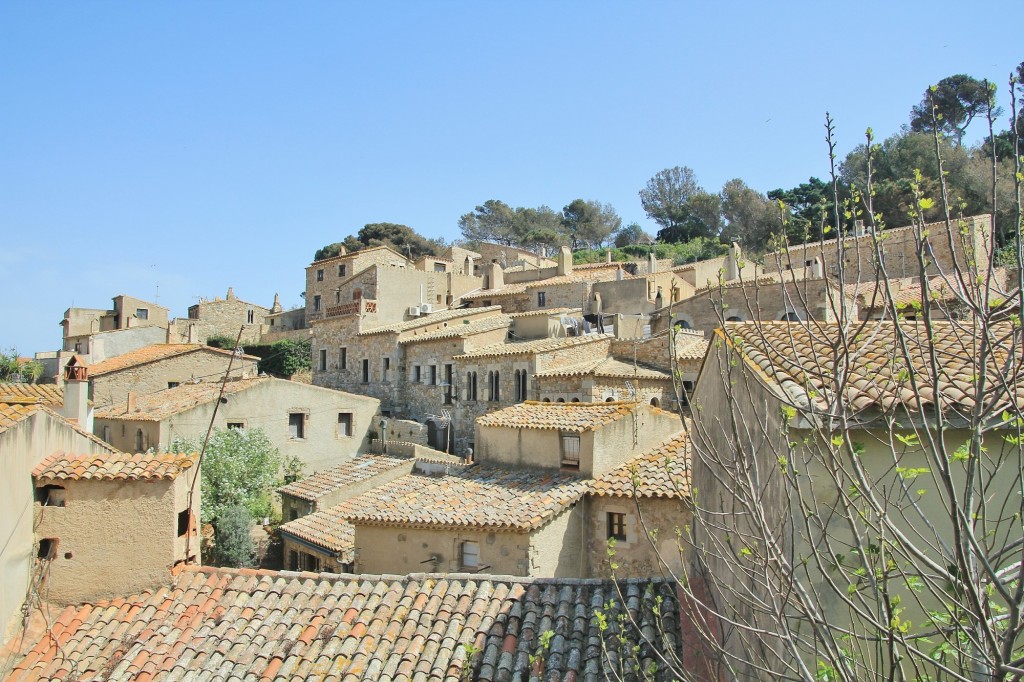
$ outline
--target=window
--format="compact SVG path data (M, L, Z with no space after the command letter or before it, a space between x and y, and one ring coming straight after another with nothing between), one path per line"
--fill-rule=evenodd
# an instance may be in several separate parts
M343 278L346 274L346 265L344 264L339 264L338 267L338 276Z
M105 442L110 443L111 436L110 425L103 425L102 438Z
M580 436L577 434L567 434L563 433L561 436L561 461L562 465L570 468L579 468L580 456Z
M453 376L453 364L444 364L444 373L445 393L444 400L445 404L452 404L453 400L453 388L452 384Z
M299 567L299 561L298 552L294 550L290 550L289 555L288 564L289 570L298 571Z
M429 368L429 385L437 385L437 366L432 364Z
M488 372L488 399L492 402L497 402L500 398L500 372Z
M413 381L416 383L421 383L422 379L422 374L420 365L413 366Z
M353 434L353 417L352 413L338 413L337 432L338 436L345 437L351 437Z
M479 567L479 543L475 541L463 541L461 544L461 564L463 568L475 569Z
M389 377L390 363L390 358L385 356L382 360L382 377L383 381L388 381Z
M314 311L315 312L321 311L321 296L315 294L313 303Z
M289 413L289 439L304 439L304 428L305 414L300 412L293 413Z
M362 359L362 383L367 384L369 383L369 359Z
M319 371L327 371L327 349L319 349L319 358L318 365Z
M135 452L143 452L145 448L144 447L144 435L142 429L137 429L135 440Z
M796 322L800 321L799 315L795 312L790 311L792 312L788 312L780 318L781 321Z
M324 269L318 269L316 272L316 281L321 282L324 280Z
M727 322L741 322L743 321L741 317L737 316L734 315L727 318L726 319Z
M321 568L321 561L319 557L306 553L302 554L303 563L302 570L313 572L320 572Z
M247 323L249 324L253 324L254 322L254 312L251 308L247 312Z
M180 537L188 534L192 527L193 516L190 509L182 510L178 515L178 522L177 526L178 536Z
M537 297L538 303L538 307L546 307L546 292L538 292Z
M148 309L144 308L140 308L135 310L135 317L142 320L148 320Z
M689 406L689 398L692 394L694 387L694 381L682 381L682 389L680 396L680 406Z
M59 538L46 538L40 540L36 558L43 560L49 560L53 559L56 553L59 542Z
M335 302L336 304L340 304L341 300L341 292L340 288L335 290Z
M339 349L339 367L343 370L347 369L347 349L343 347Z
M466 374L466 400L471 401L477 401L477 372L471 371Z
M627 538L625 530L625 513L607 512L607 538L625 542Z
M656 397L652 397L650 401L650 405L654 407L660 407L660 402L658 398Z
M442 272L440 273L446 272L446 268L445 264L441 263L436 263L435 261L434 266L434 272Z
M289 519L292 520L297 520L299 517L298 511L294 506L289 508Z
M170 388L168 389L177 387L181 384L180 383L176 381L172 381L168 382L167 387Z
M35 501L41 504L41 506L58 507L64 507L66 503L65 495L66 491L64 487L59 485L47 485L35 488Z
M675 329L691 329L692 325L688 321L684 319L679 319L675 324Z
M515 375L516 397L516 402L521 402L526 400L527 392L527 370L516 370Z
M357 288L353 291L352 298L355 302L356 301L360 300L362 297L362 292L361 288Z

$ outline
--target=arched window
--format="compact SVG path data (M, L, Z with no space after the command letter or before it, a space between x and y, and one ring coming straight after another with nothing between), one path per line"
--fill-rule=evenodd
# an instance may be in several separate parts
M781 321L796 322L801 321L799 316L796 312L788 312L780 318Z
M578 403L580 402L579 398L574 397L574 398L570 401L574 403Z
M135 441L135 452L142 452L144 449L144 437L142 429L137 429Z
M558 404L559 403L565 403L565 402L564 398L561 397L557 399Z
M614 402L615 400L614 396L606 398L605 402Z
M550 398L544 398L542 402L546 403L550 403L551 402Z
M726 319L727 322L743 322L742 318L734 315L727 318Z
M654 407L660 407L660 402L658 398L657 397L653 397L650 401L650 405Z
M691 329L692 327L688 321L684 319L680 319L676 321L675 326L676 329Z
M495 371L492 378L491 395L491 400L495 402L500 401L500 371Z

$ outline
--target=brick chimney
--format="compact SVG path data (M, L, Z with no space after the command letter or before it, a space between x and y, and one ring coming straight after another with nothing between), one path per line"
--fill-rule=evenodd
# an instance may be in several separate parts
M571 249L567 246L561 246L557 259L557 275L568 275L572 274L573 266L573 258Z
M89 403L89 377L88 368L81 356L75 355L69 360L64 369L64 399L62 414L66 419L77 423L79 427L91 433L93 429L93 410Z

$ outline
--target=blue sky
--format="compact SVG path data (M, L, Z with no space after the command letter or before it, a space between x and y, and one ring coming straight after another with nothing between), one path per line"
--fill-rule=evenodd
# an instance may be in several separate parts
M0 348L28 353L58 348L62 313L69 306L106 307L119 292L155 300L182 317L198 297L223 296L229 285L245 300L268 305L277 291L286 307L300 303L305 268L317 248L378 221L403 222L432 237L458 238L457 218L490 197L515 205L561 207L578 197L612 203L623 218L653 231L636 194L657 170L689 165L709 191L736 176L763 192L828 174L823 124L826 110L836 118L841 155L860 142L868 125L882 138L898 130L927 85L958 72L1003 83L1023 57L1019 1L990 1L978 10L956 3L733 3L489 2L259 3L249 2L57 3L0 1L0 265L7 294L0 298Z

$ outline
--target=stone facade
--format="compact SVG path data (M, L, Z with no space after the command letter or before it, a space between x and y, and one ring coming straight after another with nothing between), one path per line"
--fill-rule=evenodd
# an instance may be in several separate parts
M274 378L259 378L234 382L246 387L227 392L212 422L216 428L261 428L283 457L295 457L302 463L304 473L309 475L348 460L368 447L371 435L376 431L380 404L375 398ZM123 402L101 412L95 420L94 432L120 449L129 452L168 448L177 439L196 439L204 436L213 416L217 385L211 382L204 398L174 397L181 393L192 392L198 387L183 386L135 401L155 404L159 413L161 403L184 404L184 408L167 415L130 411ZM301 424L295 424L296 415L301 415Z
M918 255L919 230L912 226L883 230L876 235L869 232L843 238L842 270L839 266L840 244L835 240L803 245L794 245L783 251L766 254L764 261L764 272L784 272L804 269L809 270L810 276L840 278L844 284L873 281L878 277L876 246L880 251L886 277L891 278L921 276ZM952 275L955 269L965 270L969 261L974 261L978 272L986 272L993 249L990 240L992 228L991 215L980 215L963 219L959 224L954 221L952 238L947 238L946 223L935 223L924 226L925 232L931 234L926 245L927 276L942 274Z
M264 325L267 317L272 311L268 308L243 301L235 296L233 290L229 288L225 298L204 299L188 308L188 319L176 319L173 326L176 333L177 341L183 343L204 343L211 337L217 336L236 339L241 328L241 344L250 344L259 342L265 329Z
M153 393L197 379L207 381L224 376L230 361L232 366L230 378L244 378L256 375L258 358L246 355L232 359L230 352L197 345L189 351L108 371L100 372L104 365L96 365L90 379L90 395L97 408L127 399L129 394Z
M678 499L616 497L588 495L587 531L590 577L609 577L613 574L618 578L647 577L666 574L682 575L685 558L692 549L688 541L693 514L688 503ZM610 525L614 514L620 514L623 521L625 539L617 539L610 543L614 529ZM613 572L611 565L614 561L616 567Z

